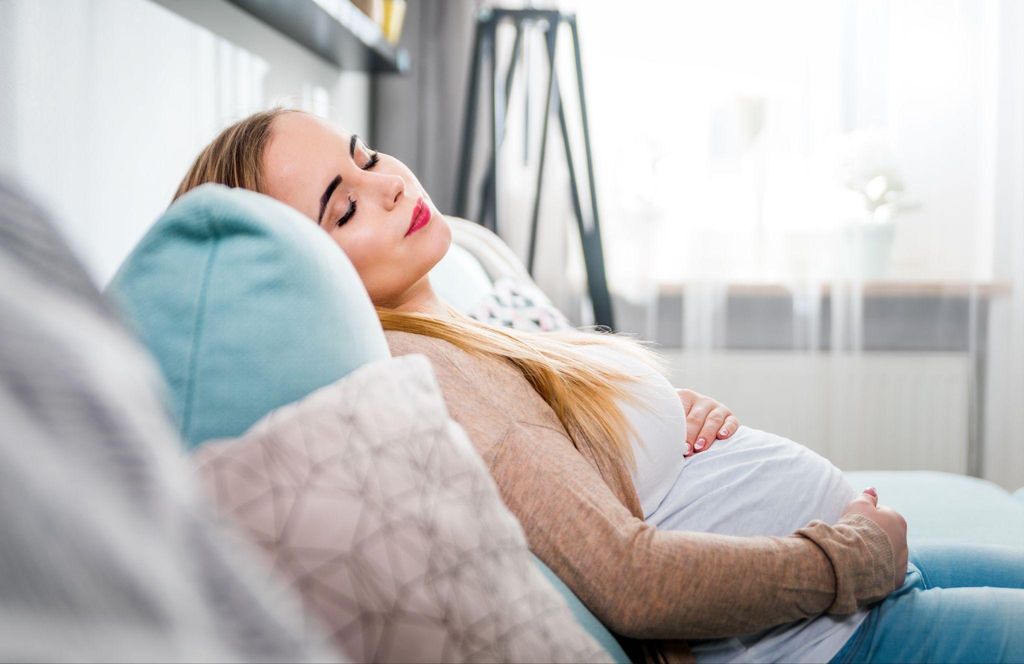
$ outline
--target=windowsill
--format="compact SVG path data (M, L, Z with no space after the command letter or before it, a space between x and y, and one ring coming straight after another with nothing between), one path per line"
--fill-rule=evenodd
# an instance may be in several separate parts
M864 296L877 297L962 297L973 296L991 298L1009 295L1012 291L1012 284L1007 281L977 281L905 280L882 280L860 281L860 290ZM728 283L726 287L728 295L775 297L791 295L793 291L793 284L779 281L741 281ZM663 282L658 286L658 293L662 296L681 295L686 289L686 284ZM824 281L815 285L822 297L830 297L833 286L831 282ZM842 282L846 287L854 282L846 280Z

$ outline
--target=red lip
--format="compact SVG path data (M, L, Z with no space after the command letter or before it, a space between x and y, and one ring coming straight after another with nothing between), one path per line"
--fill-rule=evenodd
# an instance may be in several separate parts
M426 225L431 220L431 213L429 208L421 197L417 202L412 214L410 225L405 235L407 236Z

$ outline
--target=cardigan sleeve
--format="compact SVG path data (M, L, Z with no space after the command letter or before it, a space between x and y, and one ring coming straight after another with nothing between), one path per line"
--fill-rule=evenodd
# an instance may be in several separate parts
M735 537L704 533L657 530L627 510L597 474L574 449L568 439L546 428L519 425L510 431L490 468L509 509L521 520L531 548L610 629L628 637L646 639L688 639L733 636L824 613L846 614L886 596L893 588L895 560L887 534L872 521L856 514L832 526L818 520L788 537Z

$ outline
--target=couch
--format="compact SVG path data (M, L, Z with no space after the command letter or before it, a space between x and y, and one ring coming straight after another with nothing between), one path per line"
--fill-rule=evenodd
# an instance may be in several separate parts
M977 542L1024 546L1024 501L983 480L935 473L851 473L851 481L858 485L875 485L888 503L905 514L910 524L910 541L938 540ZM535 295L532 304L549 305L513 252L492 233L469 221L450 218L455 244L431 275L436 289L453 306L467 312L504 280L518 282ZM212 436L238 436L244 429L242 420L251 424L260 415L307 394L309 383L289 398L280 388L294 371L275 374L266 372L267 363L251 363L254 380L240 383L243 387L274 384L279 403L256 403L268 390L256 389L249 401L254 410L221 431L225 419L217 409L204 409L212 417L204 421L193 414L178 414L183 434L193 447ZM552 572L537 560L536 565L566 600L574 616L616 661L626 661L626 653L608 631ZM333 324L323 325L321 308L315 306L299 327L309 331L327 329L346 339L348 334L337 334L338 327L346 324L341 307ZM260 312L263 327L254 341L260 339L276 354L290 347L286 344L275 344L271 320L283 320L294 328L296 319L268 318ZM201 254L185 257L195 261L195 268L182 270L182 284L205 272ZM229 293L221 302L234 304L248 302L252 292ZM279 286L278 281L251 282L254 288L273 290ZM348 370L341 361L324 375L344 375ZM380 351L371 347L362 353L371 359ZM164 371L184 365L179 361L164 366ZM146 304L146 292L141 292L135 301ZM221 352L221 368L232 363ZM172 384L187 378L168 375ZM317 369L323 368L322 358L316 358ZM149 339L151 348L159 358L163 353L156 350ZM279 362L275 364L293 367L295 363ZM258 260L269 260L269 254L263 253ZM308 240L296 237L296 242L304 243ZM176 270L182 268L175 256ZM327 264L334 260L325 255Z

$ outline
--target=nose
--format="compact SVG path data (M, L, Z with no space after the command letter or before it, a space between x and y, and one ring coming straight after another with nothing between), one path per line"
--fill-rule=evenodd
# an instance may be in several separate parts
M404 195L405 191L405 181L400 175L387 175L381 184L382 205L389 211L393 209L397 206Z

